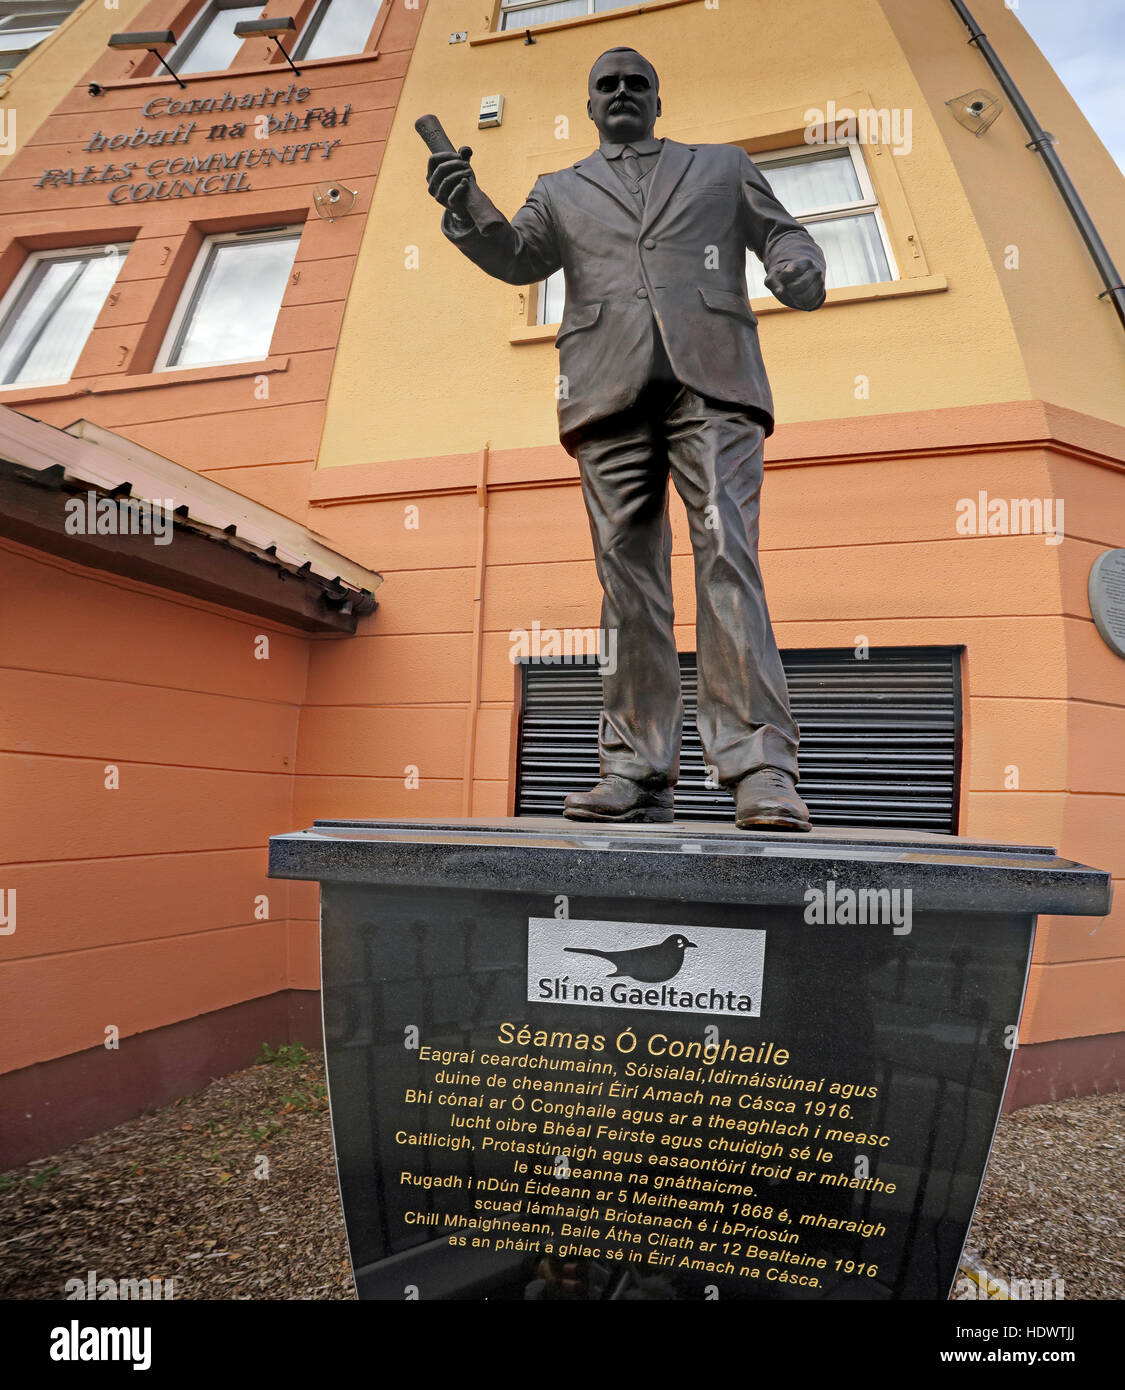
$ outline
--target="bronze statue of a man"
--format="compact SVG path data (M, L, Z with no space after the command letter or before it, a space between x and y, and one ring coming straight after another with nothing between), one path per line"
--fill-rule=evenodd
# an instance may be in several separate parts
M443 207L442 232L470 259L500 281L526 286L564 269L566 304L557 337L562 383L558 408L561 443L578 462L603 594L602 628L617 633L616 670L602 669L604 706L599 733L601 780L591 791L568 796L564 814L576 820L671 822L684 712L673 618L668 486L670 474L686 507L695 562L699 730L707 762L736 799L738 827L808 831L808 810L796 792L798 737L756 558L764 439L773 429L772 401L744 279L746 246L764 262L769 290L789 307L813 311L824 302L825 257L807 231L782 207L745 151L731 144L686 145L652 134L661 106L655 68L632 48L614 48L600 56L589 73L587 111L599 131L600 149L572 166L540 178L510 223L476 185L469 146L429 159L428 189Z

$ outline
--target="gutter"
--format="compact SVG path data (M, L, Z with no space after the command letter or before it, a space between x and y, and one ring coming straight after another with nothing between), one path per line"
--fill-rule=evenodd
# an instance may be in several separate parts
M978 48L1031 138L1028 146L1042 157L1088 249L1106 289L1097 297L1110 299L1121 323L1125 329L1125 286L1113 260L1054 146L1053 137L1043 129L1014 81L963 0L951 0L954 9L971 34L969 42Z

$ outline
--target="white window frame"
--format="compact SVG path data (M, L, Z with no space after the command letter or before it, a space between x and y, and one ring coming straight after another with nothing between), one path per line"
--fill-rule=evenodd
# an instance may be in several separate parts
M551 1L549 0L502 0L497 17L498 23L498 31L508 32L522 28L533 28L545 23L552 23L561 21L538 21L534 24L524 25L517 23L509 26L505 24L506 15L513 14L518 15L521 10L527 10ZM594 14L605 15L613 13L613 9L596 11L594 7L595 0L584 0L586 9L569 18L578 18ZM620 5L613 8L629 9L634 8L638 0L620 0ZM571 3L581 4L583 0L571 0Z
M122 265L133 243L107 242L84 246L75 246L30 252L5 294L0 299L0 328L23 293L34 273L36 266L47 260L55 260L75 256L85 256L89 259L95 259L98 253L105 254L105 247L112 246L119 252L119 259ZM11 391L42 386L64 384L73 378L73 366L70 374L63 378L36 380L17 380L0 384L0 391ZM85 348L85 344L74 361L76 367ZM112 285L106 295L106 299L112 291Z
M295 62L303 60L333 0L319 0L318 4L314 6L293 50L292 56ZM366 52L372 31L379 17L385 0L379 0L375 7L372 23L365 37L363 46L356 52L361 53ZM306 60L312 62L329 62L334 58L315 58ZM347 56L354 56L347 54L332 55L337 59Z
M303 231L301 223L282 227L253 229L212 234L205 237L191 270L186 279L154 366L153 371L190 370L205 370L209 366L231 365L229 361L210 363L200 363L184 366L170 360L180 347L182 337L192 311L196 305L196 296L209 261L211 247L223 243L246 243L254 241L295 237L299 239ZM260 361L266 358L233 359L233 361ZM284 303L284 293L278 308L279 315Z
M168 57L168 63L172 70L178 73L183 62L190 58L202 35L220 12L230 9L247 8L246 0L205 0L189 23L187 28ZM267 0L263 0L259 9L259 17L266 7ZM195 72L186 76L198 76ZM242 45L235 53L236 58Z
M859 199L848 202L821 205L811 210L792 214L802 225L809 226L858 214L873 213L890 274L890 280L882 283L897 282L901 277L875 189L858 141L854 139L843 139L816 145L803 145L762 152L750 157L768 180L770 165L837 157L840 149L846 149L851 159L861 194Z

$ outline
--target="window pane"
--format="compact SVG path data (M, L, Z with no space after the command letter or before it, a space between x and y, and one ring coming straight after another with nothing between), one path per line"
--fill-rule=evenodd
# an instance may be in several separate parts
M588 0L555 0L555 3L534 4L525 8L504 13L500 29L517 29L542 24L590 13Z
M267 356L278 312L299 241L299 234L256 241L229 241L213 243L204 254L207 258L181 331L179 343L166 365L187 366L259 360Z
M537 322L544 325L560 323L562 318L565 298L565 281L562 269L554 273L545 281L540 283Z
M820 220L808 226L808 230L825 254L827 271L826 284L828 289L890 281L892 277L879 230L873 213ZM757 257L748 251L746 262L747 285L750 299L767 297L771 294L764 284L765 271Z
M237 23L258 18L264 7L262 3L252 5L217 10L208 5L207 12L211 17L202 21L204 26L196 40L189 34L184 57L178 62L173 60L172 65L175 70L183 74L226 69L244 41L233 33Z
M34 7L20 0L0 0L0 12L7 11L9 13L0 13L0 30L16 30L39 27L44 25L49 26L49 31L58 26L76 8L80 0L72 0L68 3L53 6L45 5Z
M107 254L100 250L39 259L0 326L0 384L66 381L70 376L124 260L124 253Z
M52 33L55 26L39 28L31 28L18 31L0 33L0 51L8 52L19 51L28 51Z
M748 250L746 254L746 274L748 297L751 299L768 297L771 292L766 288L764 283L765 271L764 267L755 254Z
M325 0L320 8L314 12L312 23L316 26L307 45L299 56L307 59L324 58L362 53L378 11L380 0Z
M808 228L825 254L827 265L827 288L835 288L888 281L892 278L875 217L870 213L817 222Z
M795 216L809 213L817 209L861 200L863 195L850 154L845 150L827 157L815 158L798 158L792 162L763 165L762 171L779 201Z

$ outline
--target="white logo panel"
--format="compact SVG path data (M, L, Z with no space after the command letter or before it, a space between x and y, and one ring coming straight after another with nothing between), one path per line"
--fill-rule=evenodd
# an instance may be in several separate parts
M586 1005L745 1018L760 1017L766 932L760 929L699 927L627 922L530 918L528 926L528 1002L570 1005Z

